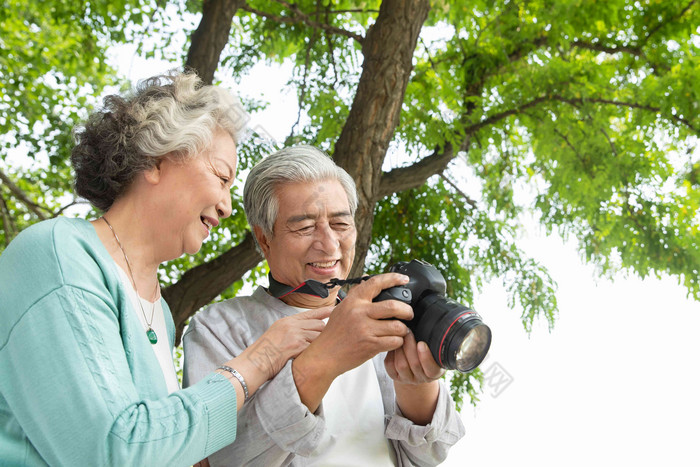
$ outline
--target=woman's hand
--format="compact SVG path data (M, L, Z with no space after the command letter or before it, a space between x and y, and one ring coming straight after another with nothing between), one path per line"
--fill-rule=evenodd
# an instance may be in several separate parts
M329 306L298 313L278 320L257 340L240 355L244 355L249 359L262 371L266 374L269 379L275 376L282 368L288 360L295 357L309 346L325 327L324 319L329 317L333 308Z

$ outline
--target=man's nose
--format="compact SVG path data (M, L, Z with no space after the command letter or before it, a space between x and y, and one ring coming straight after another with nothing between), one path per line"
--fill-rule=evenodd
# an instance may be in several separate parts
M328 253L335 252L340 245L338 233L332 229L330 225L327 224L316 229L316 233L315 246L320 250Z

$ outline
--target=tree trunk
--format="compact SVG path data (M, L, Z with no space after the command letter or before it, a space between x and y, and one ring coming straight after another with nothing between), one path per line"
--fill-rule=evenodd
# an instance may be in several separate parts
M254 267L263 259L256 249L252 233L248 232L243 241L210 262L200 265L185 272L179 281L161 292L163 297L169 305L176 325L176 343L180 342L183 328L188 318L201 307L209 303L230 285L241 278L244 274Z
M364 262L370 245L375 203L378 202L382 175L382 164L398 123L405 92L412 69L412 60L418 37L423 24L427 18L430 6L428 0L384 0L381 5L377 19L366 35L362 49L364 57L363 68L356 94L347 121L335 146L334 160L350 174L357 184L359 201L358 209L355 217L358 235L354 265L351 272L352 276L360 275L364 268Z
M195 70L206 84L211 84L220 59L220 55L229 40L232 21L234 15L244 0L204 0L203 5L203 15L198 27L191 36L191 43L186 61L185 67Z
M364 268L364 261L370 244L375 204L386 192L386 188L382 189L382 165L399 120L402 102L412 69L412 60L419 33L429 11L429 0L384 0L376 22L369 30L363 42L363 69L349 117L335 146L334 160L348 171L357 184L359 201L356 219L358 234L355 261L351 275L360 275ZM191 269L177 282L163 291L163 296L171 307L177 330L176 342L180 341L184 324L195 311L209 302L263 259L255 248L250 232L242 242L214 260ZM202 21L192 36L192 41L187 60L187 66L196 69L204 81L211 83L220 55L228 40L232 18L240 4L240 0L209 0L204 2Z

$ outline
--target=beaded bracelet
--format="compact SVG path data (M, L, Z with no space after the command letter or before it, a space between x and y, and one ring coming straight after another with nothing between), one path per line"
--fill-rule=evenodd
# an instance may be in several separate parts
M249 398L249 391L246 383L242 375L236 370L226 365L221 366L216 369L224 370L232 374L240 383L243 389L245 398L244 397L244 402L247 402Z

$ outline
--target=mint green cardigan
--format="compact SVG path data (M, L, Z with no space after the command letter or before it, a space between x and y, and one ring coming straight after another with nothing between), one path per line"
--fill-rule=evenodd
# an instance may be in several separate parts
M58 218L39 223L23 231L0 256L0 465L67 465L72 466L191 465L235 440L237 415L235 389L223 376L213 373L194 386L168 395L163 374L119 277L116 267L88 220ZM174 325L168 306L162 301L171 345L174 340Z

